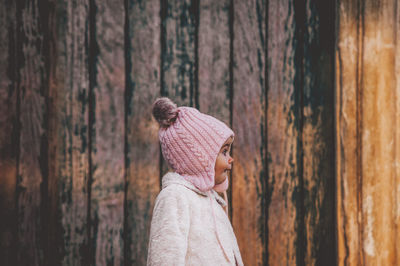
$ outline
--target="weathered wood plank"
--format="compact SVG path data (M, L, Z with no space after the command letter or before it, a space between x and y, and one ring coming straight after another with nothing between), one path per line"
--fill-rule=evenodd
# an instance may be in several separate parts
M360 156L361 170L362 230L364 265L398 265L400 261L395 251L396 244L400 244L400 240L396 231L398 226L395 222L398 214L395 213L397 201L392 191L396 188L396 170L398 159L394 143L399 130L396 126L396 116L400 115L396 110L396 95L400 90L400 88L396 88L395 64L396 54L398 17L395 9L398 4L396 0L383 0L379 2L368 0L363 3L363 38L362 42L363 46L361 72L361 84L362 92L360 101L361 107L361 122L360 127L361 133L359 141L361 152Z
M398 147L399 134L398 125L399 95L398 76L398 35L396 31L398 26L398 4L394 1L369 1L361 2L357 1L347 2L339 2L339 13L338 42L336 55L337 61L337 121L336 125L337 135L338 209L338 261L340 265L395 265L399 263L398 248L399 235L398 231L399 211L398 186L399 182Z
M125 75L124 44L124 4L122 0L117 2L111 1L91 1L90 6L91 33L90 46L92 55L89 62L90 72L91 106L89 112L92 112L89 121L91 129L91 174L92 178L90 215L93 256L93 263L97 265L120 265L123 260L123 241L122 237L123 225L124 179L124 97Z
M44 242L41 225L42 221L41 204L41 186L46 190L46 170L44 165L47 159L45 134L46 100L46 76L44 55L43 28L40 19L41 12L37 1L17 1L17 63L20 110L19 122L21 127L19 146L19 159L18 163L17 196L18 223L17 227L17 265L44 265L43 251Z
M161 5L162 33L161 37L162 59L162 74L161 95L170 97L179 106L183 105L190 106L194 106L195 98L194 84L195 62L195 34L196 12L196 1L186 0L162 0Z
M396 115L394 121L393 120L395 131L394 142L395 156L394 160L395 174L395 185L392 189L392 195L394 199L396 199L395 203L392 207L393 219L396 226L394 232L396 241L395 246L395 261L400 264L400 202L400 115L398 115L400 111L400 44L400 34L396 34L395 37L395 85L394 90L395 92L393 97L395 100L395 111ZM400 7L397 3L395 13L395 24L394 29L400 29Z
M16 265L15 243L16 225L16 190L17 174L18 138L18 114L16 76L16 23L15 19L16 13L15 2L6 1L2 1L0 5L0 23L2 26L0 29L0 60L2 63L0 66L0 218L0 256L0 265Z
M58 176L58 195L63 242L61 249L63 253L60 259L62 265L89 265L88 238L87 216L88 206L89 150L88 96L89 92L88 57L89 52L87 44L89 35L88 29L89 1L67 1L59 0L57 4L57 16L56 20L57 26L57 60L54 85L57 92L57 124L58 130L56 161L56 172Z
M360 90L358 76L358 67L361 50L360 49L360 20L358 19L360 11L356 1L338 1L337 13L338 27L337 31L336 66L337 79L336 100L337 105L336 112L336 143L337 202L338 265L363 265L361 226L361 209L359 179L360 174L358 157L359 153L357 138L359 138L359 133L357 129L359 123L359 119L357 115L359 111L358 101Z
M301 212L302 205L301 192L301 167L299 159L301 152L300 118L301 108L300 102L301 88L298 80L302 70L299 64L300 60L296 40L296 32L295 9L293 1L269 1L268 14L268 62L269 66L268 73L267 114L268 180L268 261L268 265L302 265L302 236L298 234L304 229L300 226L303 218Z
M266 263L265 243L266 233L265 224L266 220L264 204L266 194L265 187L266 182L264 138L265 134L265 78L266 22L266 1L233 1L233 45L234 49L233 54L233 119L232 124L236 137L233 153L235 160L233 168L232 185L232 214L233 226L237 237L243 260L246 265L261 265Z
M230 4L229 0L219 1L206 0L200 1L199 12L198 47L198 85L199 109L200 111L216 117L224 122L228 125L230 124L230 102L229 71L230 55L229 10Z
M57 159L58 155L59 139L58 128L61 126L58 124L59 104L58 99L59 87L57 83L57 19L56 0L48 0L40 3L43 8L41 13L42 19L42 25L44 33L44 41L43 52L45 56L46 82L46 114L47 112L45 127L46 133L44 141L42 139L42 146L46 153L46 159L42 161L42 168L45 167L47 172L47 184L42 186L42 190L46 190L42 195L42 215L43 219L42 228L42 237L45 242L44 249L44 255L45 265L61 265L63 246L63 231L61 219L61 212L59 196L59 180L58 163Z
M147 258L148 237L149 237L151 217L155 199L160 189L159 174L160 174L159 165L160 151L158 141L158 123L152 118L151 111L152 103L160 94L160 4L160 0L145 1L141 2L130 0L125 2L128 16L126 35L126 63L127 71L126 92L125 96L126 108L125 120L126 126L125 136L126 142L125 150L126 154L126 185L125 236L125 265L145 265Z
M334 115L334 36L334 1L330 1L328 5L319 1L307 0L304 7L305 15L304 47L303 112L302 138L303 162L304 205L304 234L305 238L304 257L304 265L336 265L335 214L335 201L334 136Z

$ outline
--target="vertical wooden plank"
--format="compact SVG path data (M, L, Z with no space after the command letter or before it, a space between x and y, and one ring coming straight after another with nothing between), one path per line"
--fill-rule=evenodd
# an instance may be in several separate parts
M397 45L398 5L396 1L367 1L363 2L353 1L352 3L340 2L338 11L339 19L337 53L337 97L338 102L337 121L337 136L338 192L337 196L339 203L337 212L338 217L339 265L395 265L399 263L398 248L398 223L399 219L398 198L399 169L398 160L398 91L398 50Z
M126 107L125 121L126 125L125 133L126 179L125 233L125 265L145 265L147 258L148 237L149 237L151 217L155 199L160 189L159 174L159 166L158 123L152 118L151 111L152 103L160 94L160 28L160 0L142 1L126 0L127 23L125 32L126 50L126 72L127 76L125 97Z
M337 86L336 93L336 137L337 207L338 260L339 265L363 265L361 227L360 177L358 141L359 133L357 129L359 123L359 119L357 115L359 111L358 104L360 88L358 78L360 50L360 26L358 1L339 1L337 9L337 19L338 23L337 36L336 59L336 82Z
M0 66L0 218L0 253L0 265L16 265L15 243L16 223L16 189L17 174L18 138L18 114L16 76L16 41L15 2L6 1L2 1L0 5L0 23L2 26L0 29L0 61L3 62Z
M190 106L194 106L195 98L194 84L195 62L195 48L196 14L199 3L195 0L161 0L161 7L162 31L161 35L162 61L162 74L161 95L170 97L179 106L183 105Z
M268 183L269 196L268 203L268 265L300 265L304 263L301 258L303 245L299 231L305 229L300 226L303 218L301 212L302 203L301 192L301 167L299 159L301 150L300 117L300 94L299 79L302 69L298 64L300 60L297 45L302 45L296 42L296 32L295 9L293 1L269 1L268 14L268 76L267 111Z
M46 135L45 140L46 158L42 163L42 167L47 167L47 186L41 189L46 190L44 198L42 195L42 205L44 209L42 216L44 221L42 225L42 232L43 241L45 241L44 252L45 265L60 265L62 260L63 240L63 230L61 221L61 217L59 195L59 185L58 162L57 158L58 154L58 141L59 137L58 133L59 123L58 125L59 111L57 76L57 12L56 8L57 4L57 0L48 0L42 3L43 10L41 13L42 17L42 26L44 29L44 41L45 67L47 76L46 83L47 90L46 95Z
M304 58L303 103L303 119L302 132L304 195L304 230L305 240L304 259L305 265L336 265L335 214L335 201L334 136L334 115L334 67L334 11L334 1L330 1L329 4L311 0L306 0L305 6Z
M88 97L89 89L88 56L89 1L69 1L59 0L57 4L57 16L56 20L57 28L57 63L55 67L55 84L58 96L57 105L57 150L56 157L57 161L56 170L58 177L58 197L63 241L61 249L62 254L61 265L89 265L87 212L88 206L89 148Z
M264 164L263 166L265 153L264 144L265 80L265 59L266 41L265 30L266 1L233 1L234 14L233 23L233 61L234 65L233 72L233 129L236 135L234 154L235 160L233 171L232 198L232 219L244 263L248 265L260 265L265 264L265 222L266 218L263 203L265 195L264 179L266 178Z
M45 103L45 68L43 54L43 34L40 19L39 1L17 1L17 49L18 57L17 61L18 77L18 85L20 92L19 99L21 107L19 121L21 128L19 147L19 156L17 190L17 206L18 212L17 239L18 247L17 251L18 265L43 265L43 248L44 244L41 229L41 187L44 181L43 169L41 165L47 154L42 148L42 141L45 141L45 112L46 108Z
M400 110L400 34L397 33L400 28L400 5L398 4L394 6L395 14L395 24L394 29L396 33L395 36L395 78L396 82L395 87L395 95L393 96L395 100L395 112L396 114L394 124L395 122L395 139L394 137L395 155L394 163L395 169L395 185L392 191L393 198L396 199L392 211L394 215L394 220L395 228L394 232L396 241L395 244L395 260L397 264L400 264L400 114L399 116Z
M362 229L364 260L365 265L397 265L400 261L396 259L395 248L397 240L396 233L395 215L392 210L396 204L396 200L393 196L393 190L396 186L396 163L395 144L396 133L399 129L395 128L396 122L395 117L399 115L396 111L396 90L395 81L396 33L397 16L396 11L397 1L391 0L374 1L368 0L364 2L363 13L363 45L361 78L362 93L360 101L361 107L361 135L359 141L361 146L362 210Z
M229 48L230 44L229 21L229 12L230 0L218 1L206 0L200 1L199 12L198 49L198 79L199 109L200 111L216 117L224 122L228 125L230 124L230 102L229 73L230 53Z
M89 122L91 127L91 174L92 178L91 197L91 233L93 248L93 262L97 265L120 265L123 260L123 241L122 237L123 223L124 176L124 85L125 77L124 44L124 1L117 2L113 1L92 1L90 5L91 13L91 31L90 47L92 56L89 62L91 70L90 74L92 99L91 110L92 114Z

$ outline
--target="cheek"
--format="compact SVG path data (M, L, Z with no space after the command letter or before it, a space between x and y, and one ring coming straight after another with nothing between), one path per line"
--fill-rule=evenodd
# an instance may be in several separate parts
M224 169L222 161L219 157L216 162L215 168L215 172L217 173L221 173L223 170Z

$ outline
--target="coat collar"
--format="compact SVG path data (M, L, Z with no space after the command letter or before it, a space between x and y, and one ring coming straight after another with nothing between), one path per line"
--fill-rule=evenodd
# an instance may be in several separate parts
M172 184L175 184L182 185L198 194L203 196L208 197L208 193L200 190L182 176L177 173L173 172L168 172L170 173L165 174L162 179L162 189L163 189ZM212 196L218 203L224 207L227 205L224 199L218 195L219 194L212 189L210 191Z

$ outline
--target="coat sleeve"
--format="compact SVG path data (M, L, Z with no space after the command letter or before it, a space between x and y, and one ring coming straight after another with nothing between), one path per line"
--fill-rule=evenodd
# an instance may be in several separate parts
M147 263L148 266L171 265L185 265L185 258L187 250L188 233L190 224L189 209L189 205L188 200L184 197L184 193L180 193L179 191L170 189L169 188L162 190L157 198L153 212L150 233Z

